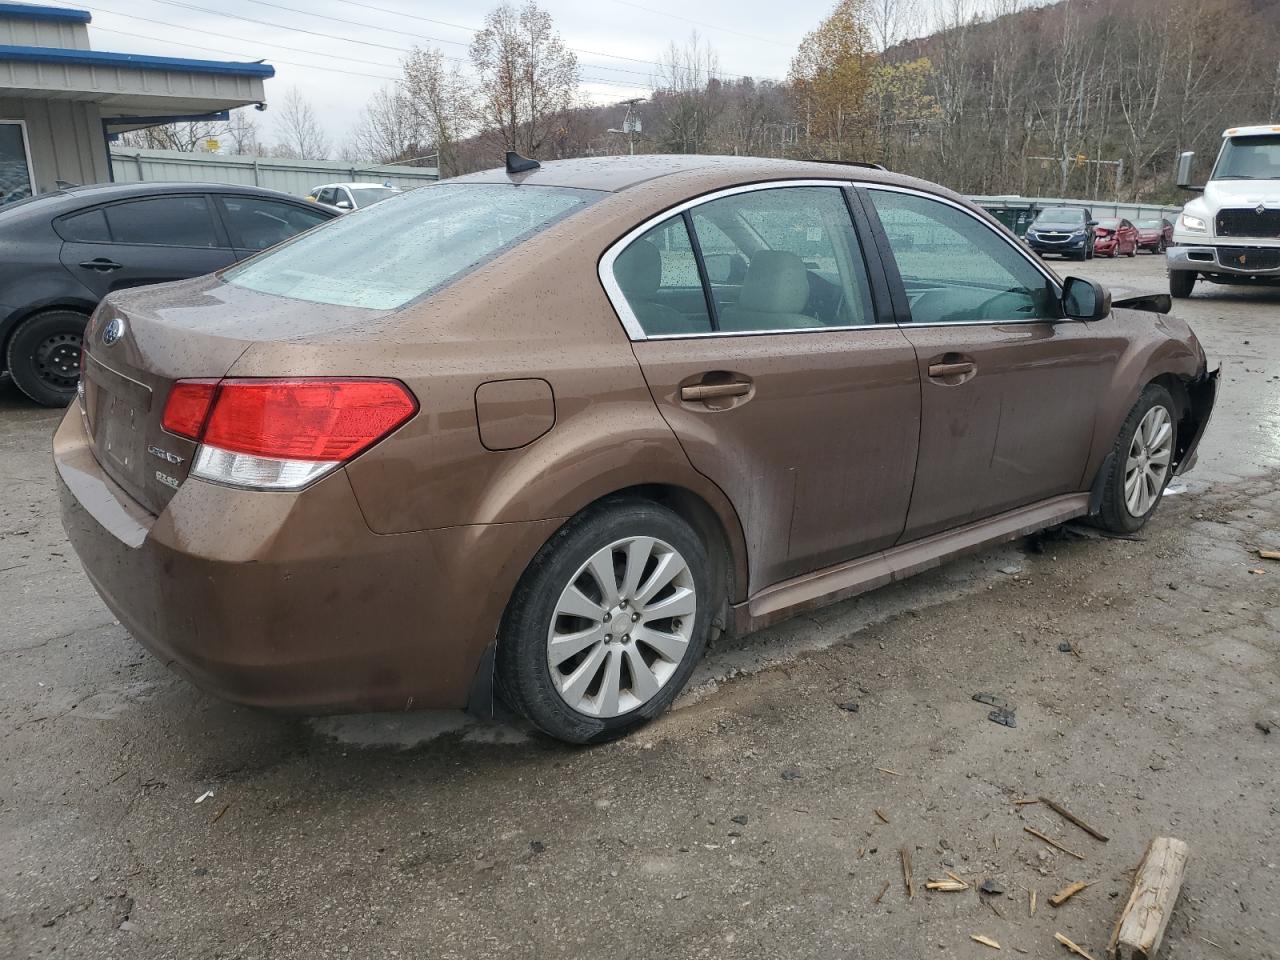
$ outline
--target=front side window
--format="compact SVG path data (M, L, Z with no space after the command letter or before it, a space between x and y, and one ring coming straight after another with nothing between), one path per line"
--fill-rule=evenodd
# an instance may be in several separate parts
M913 323L1002 322L1060 318L1058 299L1050 280L992 228L974 216L948 204L922 196L873 188L869 191L908 295Z
M385 310L396 309L430 292L595 201L603 194L588 190L510 184L442 183L407 192L331 222L324 230L308 233L224 273L224 280L246 289L311 302Z
M319 209L256 197L241 197L231 196L219 198L233 245L242 250L262 250L288 239L331 218Z
M210 248L220 246L211 211L204 196L177 196L152 198L117 204L104 208L113 242L123 244Z

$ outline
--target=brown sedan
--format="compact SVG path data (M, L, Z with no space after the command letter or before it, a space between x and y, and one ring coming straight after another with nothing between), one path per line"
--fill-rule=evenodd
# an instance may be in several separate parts
M95 587L139 642L202 687L245 704L310 711L463 707L488 711L495 691L548 734L580 743L618 736L661 712L679 692L711 636L742 632L935 566L950 556L1086 515L1110 530L1135 531L1153 514L1169 478L1190 465L1217 391L1198 340L1159 297L1115 305L1095 283L1059 279L983 212L942 188L874 168L735 158L642 157L569 161L461 177L363 209L214 276L110 296L87 331L81 393L54 437L65 527Z

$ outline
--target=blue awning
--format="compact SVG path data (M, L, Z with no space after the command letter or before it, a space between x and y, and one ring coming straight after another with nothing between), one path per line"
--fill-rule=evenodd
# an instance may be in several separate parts
M214 61L59 48L7 45L0 44L0 60L69 65L157 70L186 73L221 74L265 79L275 76L274 66L264 63ZM18 6L13 4L0 4L0 14L5 6Z
M21 3L0 2L0 16L9 16L20 18L85 23L91 22L91 15L89 11L67 8Z

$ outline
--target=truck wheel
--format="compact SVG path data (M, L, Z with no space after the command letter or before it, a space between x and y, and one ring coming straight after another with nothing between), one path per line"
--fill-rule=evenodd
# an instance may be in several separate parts
M1197 278L1197 274L1190 271L1170 271L1169 276L1169 286L1171 295L1175 298L1183 299L1190 296Z
M75 396L79 373L80 350L84 331L88 319L84 314L70 310L51 310L28 318L22 322L10 337L6 356L7 367L16 385L35 402L45 406L67 406Z

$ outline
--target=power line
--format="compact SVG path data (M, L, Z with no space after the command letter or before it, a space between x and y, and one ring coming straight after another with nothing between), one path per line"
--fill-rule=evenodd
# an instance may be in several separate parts
M614 2L653 14L668 17L694 25L731 34L758 42L775 44L781 46L791 46L785 42L756 36L729 28L718 26L679 15L641 5L630 0L614 0Z
M237 20L341 42L350 43L391 51L400 54L412 53L412 49L348 37L344 37L258 19L225 13L221 11L173 0L152 0L155 2ZM188 28L178 24L137 16L103 8L103 12L131 19L136 19L179 30ZM328 54L277 44L264 44L318 56L334 57L390 68L391 65ZM581 77L583 81L632 91L641 89L641 85L617 82L593 77ZM456 57L449 57L442 54L443 59L470 67L470 61ZM244 39L204 30L210 35L236 40Z

